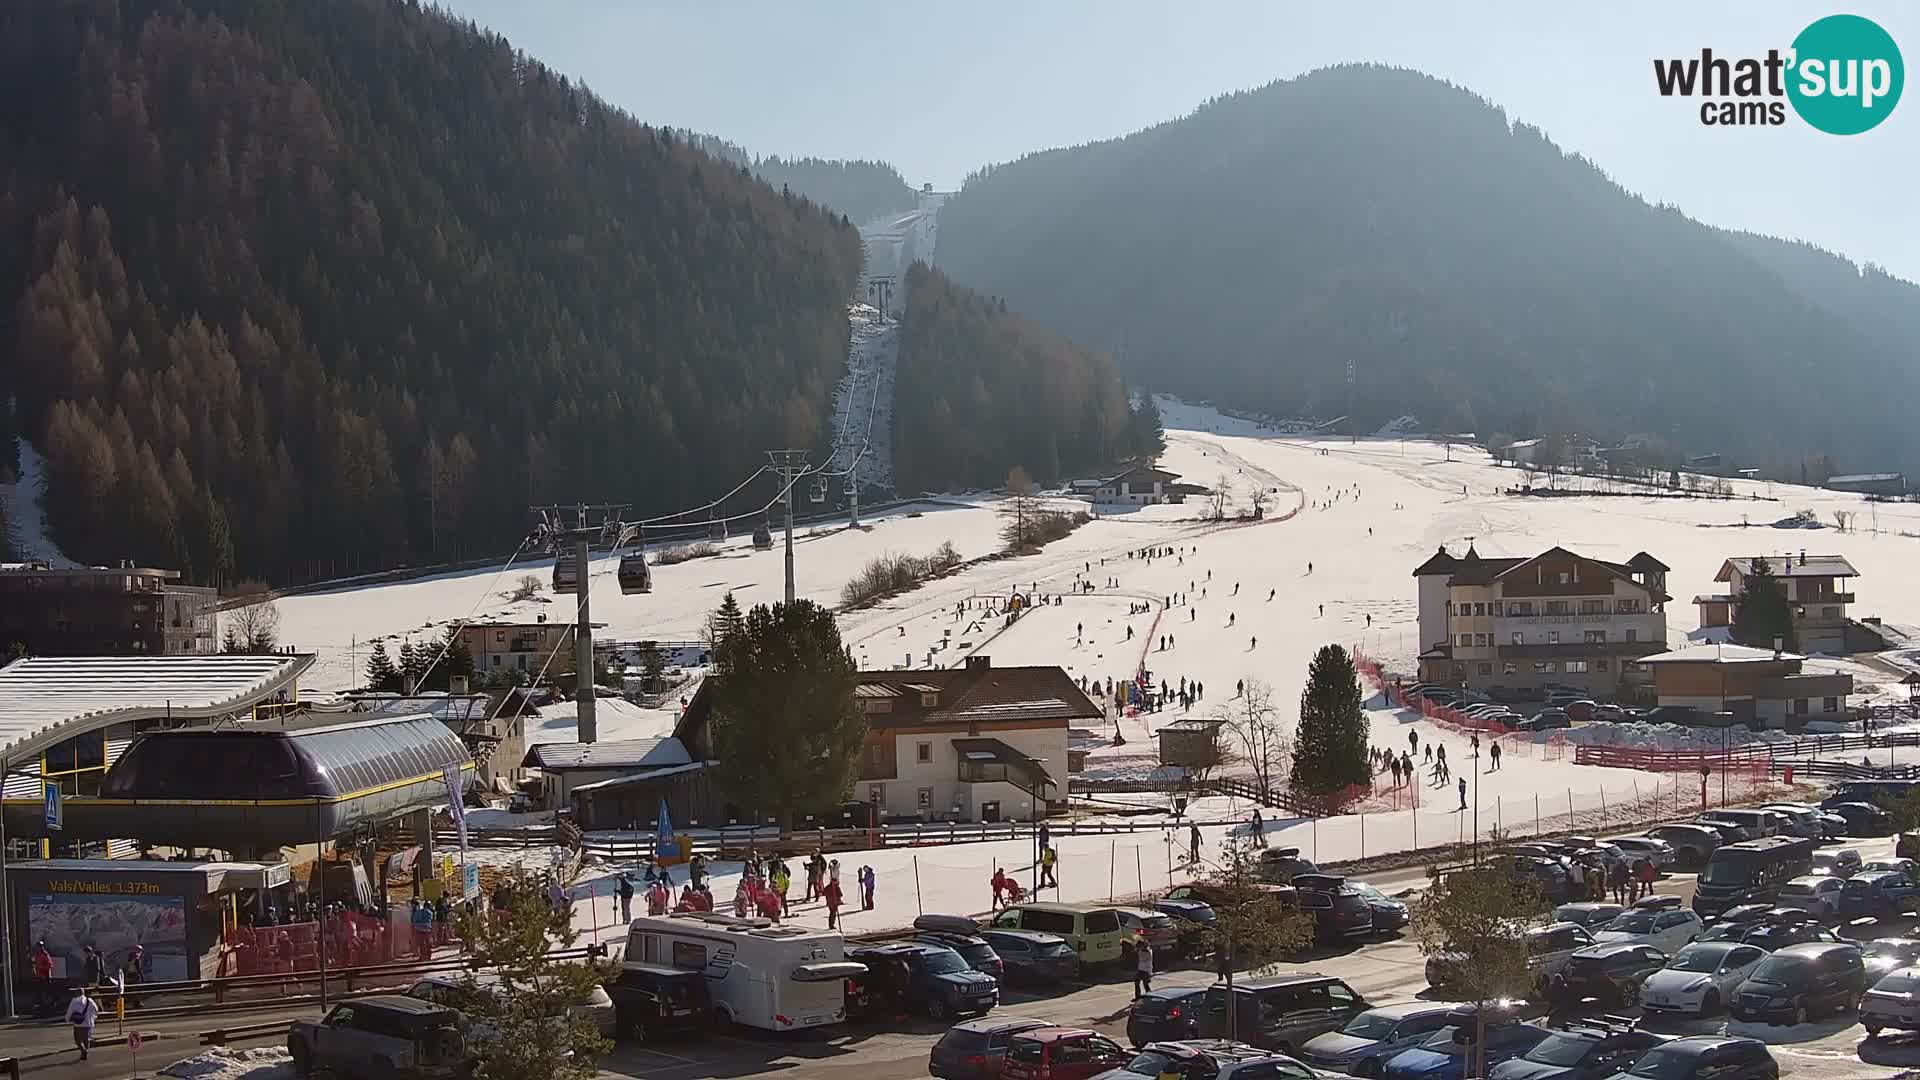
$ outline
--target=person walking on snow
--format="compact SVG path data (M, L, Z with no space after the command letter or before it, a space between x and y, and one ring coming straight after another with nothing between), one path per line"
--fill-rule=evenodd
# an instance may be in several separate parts
M1463 777L1458 780L1458 789L1460 801L1459 809L1463 810L1467 809L1467 780Z
M1264 834L1264 822L1257 807L1252 813L1250 824L1254 843L1258 846L1263 848L1267 846Z
M1410 750L1417 753L1419 749L1417 731L1409 731L1408 740Z
M843 898L841 885L837 879L828 878L822 891L828 913L827 929L838 929L838 914Z
M1201 844L1202 838L1198 825L1190 822L1189 831L1189 863L1196 866L1200 861Z
M1059 888L1056 874L1057 854L1051 846L1043 848L1041 855L1041 878L1038 887L1050 887Z
M1500 745L1496 740L1491 745L1489 751L1491 759L1490 771L1497 770L1500 766L1500 762L1502 750Z
M862 892L863 910L872 911L875 905L875 895L876 877L874 869L869 865L863 864L859 871L859 880Z
M635 891L631 878L625 873L621 873L619 880L618 891L622 922L632 922L631 905Z

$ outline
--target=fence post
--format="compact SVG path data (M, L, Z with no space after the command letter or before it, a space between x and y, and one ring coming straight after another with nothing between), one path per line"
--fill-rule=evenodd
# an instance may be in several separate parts
M1600 788L1599 793L1601 803L1600 822L1599 831L1604 831L1606 827L1605 823L1607 815L1607 811L1604 788Z
M1573 795L1570 787L1567 791L1569 808L1568 817L1568 824L1569 828L1575 827L1576 817Z
M1137 844L1135 848L1136 854L1136 897L1144 896L1143 872L1142 865L1142 859L1139 846Z
M1360 843L1360 857L1363 861L1366 857L1365 840L1365 823L1366 817L1363 810L1359 815Z
M917 854L912 857L915 882L916 900L917 914L924 914Z
M1117 858L1117 840L1112 840L1110 844L1109 889L1109 902L1113 902L1114 887L1115 865ZM1056 885L1056 897L1059 889Z

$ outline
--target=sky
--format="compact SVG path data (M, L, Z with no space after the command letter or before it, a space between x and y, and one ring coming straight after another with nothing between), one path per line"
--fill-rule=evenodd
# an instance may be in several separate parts
M1185 114L1209 98L1343 62L1376 62L1417 69L1471 89L1592 160L1627 189L1712 224L1808 241L1920 282L1920 90L1869 133L1847 137L1825 135L1791 117L1784 127L1703 127L1694 101L1661 98L1654 87L1654 58L1696 56L1703 47L1733 58L1786 49L1808 22L1847 11L1876 20L1902 48L1908 68L1920 63L1920 5L1876 0L1839 7L1774 1L1604 4L1345 2L1325 3L1132 0L976 0L906 3L864 0L659 2L652 0L438 0L444 8L492 29L644 121L716 134L759 155L878 159L894 164L911 184L952 190L977 168L1035 151L1114 137Z

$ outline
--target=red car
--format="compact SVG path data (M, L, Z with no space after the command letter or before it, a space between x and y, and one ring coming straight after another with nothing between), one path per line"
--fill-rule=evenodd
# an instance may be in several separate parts
M1001 1072L1002 1080L1089 1080L1099 1073L1124 1066L1133 1056L1113 1040L1089 1030L1078 1028L1048 1027L1020 1033L1014 1037L1008 1049Z

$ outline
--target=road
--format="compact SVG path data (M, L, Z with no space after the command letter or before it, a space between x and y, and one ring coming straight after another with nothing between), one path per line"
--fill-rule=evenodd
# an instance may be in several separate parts
M927 1020L887 1027L865 1026L785 1037L726 1034L696 1041L645 1047L623 1044L601 1061L602 1077L641 1080L702 1080L774 1074L794 1080L839 1080L852 1067L862 1080L903 1080L925 1076L928 1051L943 1029ZM1863 1045L1864 1031L1847 1015L1788 1029L1732 1024L1732 1032L1762 1038L1772 1046L1783 1076L1803 1080L1845 1080L1892 1077L1920 1065L1920 1039L1885 1038ZM1422 957L1412 938L1403 936L1321 955L1295 966L1338 976L1368 1000L1382 1004L1429 996ZM1043 998L1016 990L1008 992L998 1013L1091 1027L1123 1039L1132 982L1115 979ZM144 1024L168 1036L141 1054L145 1070L191 1055L198 1047L194 1033L222 1024L234 1026L313 1013L308 1009L259 1009ZM131 1075L126 1049L96 1050L92 1060L81 1065L71 1053L25 1063L22 1075L53 1080L115 1080ZM14 1029L0 1033L0 1040L55 1048L64 1036L56 1029ZM1913 920L1842 928L1842 933L1862 940L1913 932ZM1726 1018L1695 1022L1661 1021L1648 1027L1677 1035L1727 1031ZM1156 986L1206 985L1212 976L1200 970L1178 970L1156 976ZM1850 841L1868 860L1891 855L1892 840ZM1409 871L1374 878L1383 888L1397 892L1417 882L1417 872ZM1658 890L1691 899L1693 875L1674 874ZM235 1042L236 1046L281 1044L272 1038Z

